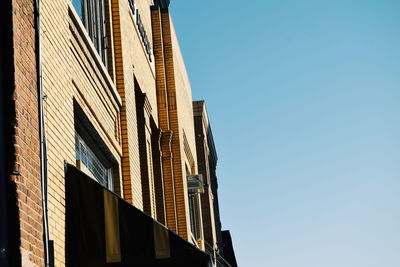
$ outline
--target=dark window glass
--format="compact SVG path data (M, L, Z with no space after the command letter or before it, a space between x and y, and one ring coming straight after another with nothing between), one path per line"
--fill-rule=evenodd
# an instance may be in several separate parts
M194 195L190 194L189 195L189 208L190 220L191 230L194 237L196 238L196 231L197 233L196 225L195 208L195 204Z

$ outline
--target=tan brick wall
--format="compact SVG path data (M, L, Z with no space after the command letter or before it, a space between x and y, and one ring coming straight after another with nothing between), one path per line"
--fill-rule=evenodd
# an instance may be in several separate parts
M45 109L46 129L48 141L49 209L50 239L55 240L55 250L56 266L65 266L65 216L64 161L75 163L74 103L80 106L98 134L120 166L120 170L115 172L119 177L123 197L140 209L143 209L142 187L142 175L140 167L135 91L135 78L142 92L146 94L151 110L149 116L162 130L162 160L165 188L164 193L166 209L166 219L159 217L161 222L166 222L170 228L189 240L190 226L189 221L185 163L193 174L197 171L196 153L191 102L191 89L177 40L168 13L151 16L150 5L152 0L135 1L150 42L157 27L152 27L152 21L158 23L158 31L164 31L161 39L154 36L154 55L161 52L162 63L158 64L146 54L136 23L136 16L132 15L127 1L110 0L109 7L112 12L112 19L109 23L108 33L112 33L110 57L115 56L109 68L105 68L69 0L42 1L43 74L44 90L46 96ZM150 139L148 131L145 139ZM160 52L161 47L168 48ZM149 212L155 216L153 209Z
M121 121L121 98L118 94L116 86L113 80L113 73L109 74L100 59L83 26L71 5L69 0L57 0L53 1L42 1L42 36L44 93L46 94L45 113L48 150L49 200L49 215L50 239L55 240L55 266L65 266L65 221L64 160L75 164L75 139L74 116L74 102L80 106L98 134L120 166L122 154ZM115 171L115 173L120 175L122 171Z
M127 1L119 1L120 9L122 41L122 55L124 59L125 79L126 86L129 86L130 91L133 87L133 76L135 77L143 93L145 93L149 101L152 108L152 115L156 122L158 121L157 110L157 100L155 84L155 70L154 55L150 61L144 49L143 43L136 23L136 15L132 15ZM135 1L139 13L149 41L152 43L151 16L150 3L153 1L145 0Z
M197 174L197 157L195 140L194 125L192 102L192 92L190 83L186 68L177 37L173 24L171 19L171 32L173 51L175 75L176 92L179 126L180 126L179 133L185 137L180 139L180 146L182 158L182 173L185 174L185 163L189 168L191 174ZM186 177L184 174L183 179L183 189L185 193L185 205L187 205L187 190ZM189 221L189 208L186 211L187 220ZM187 226L190 233L190 222Z
M55 262L56 266L63 266L65 261L64 257L65 247L65 213L64 174L64 160L74 164L75 159L74 144L73 88L72 81L71 61L72 57L69 45L72 35L69 29L68 1L55 0L57 1L42 1L41 11L42 13L42 30L41 28L42 42L43 78L43 88L46 96L45 105L45 116L47 140L48 158L48 195L49 223L50 239L54 240L55 250Z
M135 1L138 10L133 15L127 1L118 1L112 0L112 6L114 17L114 40L116 61L117 79L117 87L122 99L122 122L124 146L124 152L128 156L123 162L125 176L127 186L126 190L132 195L132 203L138 208L143 209L141 169L140 169L136 106L135 91L135 78L140 89L146 96L149 101L151 109L150 117L157 123L158 120L155 81L154 58L150 59L146 53L137 25L137 14L139 13L149 40L151 41L151 29L150 6L149 1ZM129 179L126 175L130 175Z
M176 93L179 120L181 129L185 132L191 153L193 154L193 159L196 163L196 149L194 129L193 109L192 104L192 90L189 78L177 36L171 18L171 33L173 50L175 75ZM197 166L194 166L194 173L196 172ZM185 143L182 142L182 148Z
M120 185L123 197L137 207L143 209L136 113L136 105L134 85L135 77L141 89L147 96L152 107L152 118L158 122L155 82L154 61L150 61L145 52L136 24L136 18L131 15L127 1L110 0L107 5L113 17L109 23L108 32L113 34L110 39L112 46L109 54L110 64L109 69L105 68L69 0L55 0L53 1L42 1L43 71L44 81L46 126L48 140L49 206L50 239L55 239L55 250L56 266L65 266L65 225L64 160L74 164L75 156L74 102L80 106L98 134L120 166L114 173L120 176ZM146 31L151 41L150 1L136 1Z

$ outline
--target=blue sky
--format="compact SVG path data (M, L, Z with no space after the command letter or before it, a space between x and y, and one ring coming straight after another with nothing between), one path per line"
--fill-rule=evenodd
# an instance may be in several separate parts
M218 170L222 228L231 230L238 263L242 267L400 267L400 1L394 0L293 0L217 1L213 0L193 1L173 0L170 7L191 81L194 99L206 99L219 158Z

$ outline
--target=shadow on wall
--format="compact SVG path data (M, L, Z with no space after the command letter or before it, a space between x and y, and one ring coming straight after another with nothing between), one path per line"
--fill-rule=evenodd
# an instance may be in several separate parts
M16 182L19 178L19 173L18 166L15 166L16 159L15 154L15 127L16 119L14 93L15 85L12 33L12 9L11 1L7 1L0 2L0 22L2 26L0 28L0 122L0 221L0 266L21 266L21 257L19 249L20 245L20 231L16 190Z

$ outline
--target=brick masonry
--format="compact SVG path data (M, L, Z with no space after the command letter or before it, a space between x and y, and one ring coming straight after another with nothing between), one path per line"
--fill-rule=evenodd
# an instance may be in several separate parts
M76 163L75 149L75 133L78 107L83 111L89 123L107 149L109 157L113 159L116 167L113 169L116 192L125 195L121 188L123 183L122 178L121 160L123 152L122 147L122 122L120 117L122 101L117 91L114 76L113 67L106 69L85 30L70 1L66 0L54 0L52 1L42 1L42 32L43 86L46 99L44 104L48 153L48 198L50 239L54 240L55 254L55 266L65 266L65 184L64 161L74 164ZM114 53L113 46L110 46L110 53Z
M208 251L213 254L215 249L222 251L222 247L220 245L222 241L221 236L221 225L219 212L218 195L218 186L216 174L217 155L216 152L210 124L206 108L204 101L194 101L193 104L196 139L198 166L199 173L202 174L205 181L205 192L201 196L202 213L204 237L206 243L205 248Z
M87 118L88 122L105 145L116 166L113 170L114 191L138 208L143 210L142 185L137 124L135 89L135 79L148 98L153 110L150 116L156 125L158 124L156 101L154 61L150 63L137 28L135 17L131 13L127 1L106 0L107 31L110 35L108 53L109 59L108 69L104 66L70 0L42 1L43 70L44 90L46 96L45 109L46 129L48 140L49 210L50 237L55 243L55 266L65 266L65 216L64 161L75 164L75 133L76 109L78 105ZM145 1L136 1L142 20L150 39L151 39L151 21L149 4Z
M146 212L191 242L186 173L187 168L191 174L197 173L197 158L192 107L191 88L174 29L168 10L150 9L150 1L136 1L138 11L141 15L144 27L153 48L152 58L146 53L136 22L136 15L132 14L127 1L106 0L107 31L109 35L108 67L103 64L70 0L42 1L42 26L41 30L42 46L44 104L48 158L48 202L50 239L54 240L55 266L65 266L65 184L64 161L75 164L75 136L78 112L84 113L87 124L94 131L106 150L113 163L114 191L132 204ZM12 25L14 41L15 90L12 97L15 108L14 147L15 161L12 166L14 173L10 178L15 189L17 199L20 243L19 252L23 266L43 266L44 260L42 214L41 206L40 169L36 64L33 0L13 0ZM141 103L135 92L139 92L147 99ZM144 124L144 128L138 129L138 124ZM197 242L203 248L203 241Z
M163 192L165 203L165 219L163 223L170 229L177 232L177 222L175 196L175 186L173 182L173 168L172 161L171 140L172 132L170 131L167 89L165 70L164 45L164 37L162 31L161 12L158 7L153 7L151 12L152 16L152 23L153 45L155 61L156 79L157 100L158 116L159 126L161 130L161 150L162 164L163 188L159 187L156 188L158 192Z
M196 173L197 167L195 163L196 159L191 93L190 85L174 29L168 9L161 9L158 7L152 9L153 43L155 59L156 80L158 107L158 118L162 136L161 139L161 145L164 187L164 193L166 209L166 224L171 230L175 231L184 238L191 241L190 234L190 228L186 174L186 167L192 174Z
M24 266L44 266L43 230L42 215L40 163L40 150L39 127L37 75L36 66L35 26L34 9L33 1L23 0L21 1L12 1L13 57L14 70L13 75L14 90L12 96L12 105L15 109L13 121L14 130L13 145L13 160L12 173L10 177L11 188L15 190L15 195L18 209L17 218L17 225L12 225L19 228L19 251L19 255L14 264Z

